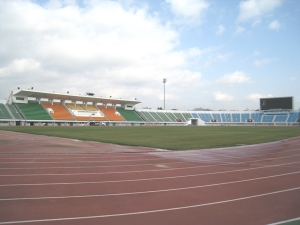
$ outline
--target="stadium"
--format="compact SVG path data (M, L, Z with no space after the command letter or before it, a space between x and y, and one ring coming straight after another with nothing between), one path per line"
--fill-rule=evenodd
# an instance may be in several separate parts
M259 111L193 111L136 109L137 105L142 102L136 99L132 100L97 97L92 93L88 92L83 95L75 95L42 91L18 89L11 93L6 103L0 105L0 224L123 224L127 225L152 224L255 224L286 225L299 223L300 164L299 111L293 110L293 97L271 98L259 99Z
M256 111L192 111L170 110L136 109L135 105L142 103L136 99L132 100L108 98L96 97L93 93L87 92L83 95L75 95L51 92L39 91L31 89L26 90L17 88L19 89L10 93L6 104L0 103L0 125L5 126L9 125L14 126L93 126L139 126L146 125L169 126L183 126L187 125L194 126L216 126L220 125L251 126L297 126L300 122L300 115L299 111L293 109L293 97L270 98L260 99L260 110Z

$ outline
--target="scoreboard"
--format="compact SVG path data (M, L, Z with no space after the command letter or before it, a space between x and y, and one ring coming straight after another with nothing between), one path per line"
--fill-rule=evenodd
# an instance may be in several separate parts
M279 97L277 98L261 98L260 101L260 110L292 110L293 108L293 97Z

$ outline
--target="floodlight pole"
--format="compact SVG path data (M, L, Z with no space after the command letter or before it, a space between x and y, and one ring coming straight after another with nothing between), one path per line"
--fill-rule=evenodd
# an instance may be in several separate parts
M164 111L165 109L165 84L167 81L167 79L165 78L163 78L164 90Z

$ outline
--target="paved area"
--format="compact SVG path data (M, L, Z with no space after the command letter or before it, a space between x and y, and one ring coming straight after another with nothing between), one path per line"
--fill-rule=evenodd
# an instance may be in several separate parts
M198 224L269 224L300 218L300 137L268 144L219 149L172 152L148 148L132 147L90 142L43 136L0 131L0 224L120 224L124 225L145 224Z

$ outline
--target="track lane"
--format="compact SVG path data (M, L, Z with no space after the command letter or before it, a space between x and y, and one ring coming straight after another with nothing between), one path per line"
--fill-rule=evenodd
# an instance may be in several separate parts
M118 161L123 158L117 158L115 153L129 150L111 146L101 152L112 151L111 155L107 154L95 160L109 160L95 167L95 162L82 162L91 168L48 168L53 174L46 174L47 168L15 169L9 168L9 163L5 164L6 168L0 168L0 181L22 184L19 186L0 186L0 194L3 198L0 202L0 224L105 224L221 224L225 222L231 224L264 224L299 217L300 185L299 145L299 137L285 141L258 146L233 148L208 151L188 151L185 156L182 152L173 155L168 152L158 152L142 149L140 153L135 152L129 160L134 159L131 164L118 166ZM82 160L71 155L73 159L58 159L56 164L60 165L59 161L66 164L81 164L74 161L96 161L91 158ZM96 144L80 143L77 152L82 148L88 147L84 151L94 152ZM57 184L33 185L43 181L50 183L60 180L68 180L74 184ZM58 143L56 147L69 151L70 140L63 140L62 145ZM25 152L30 152L29 147L38 143L38 137L31 136L32 142L25 146ZM50 150L50 142L54 140L42 137L42 144L47 143L46 151ZM46 155L41 155L42 159L34 157L28 160L39 160L47 163ZM151 159L147 166L139 163L145 159ZM21 162L20 155L16 154L18 158L15 162ZM49 158L53 163L54 156L50 154ZM22 143L21 134L18 140L18 144ZM42 199L24 199L28 197ZM38 151L36 145L33 151ZM55 148L52 153L58 152ZM11 161L13 155L9 155ZM99 196L87 196L93 194ZM231 216L234 211L234 217Z

